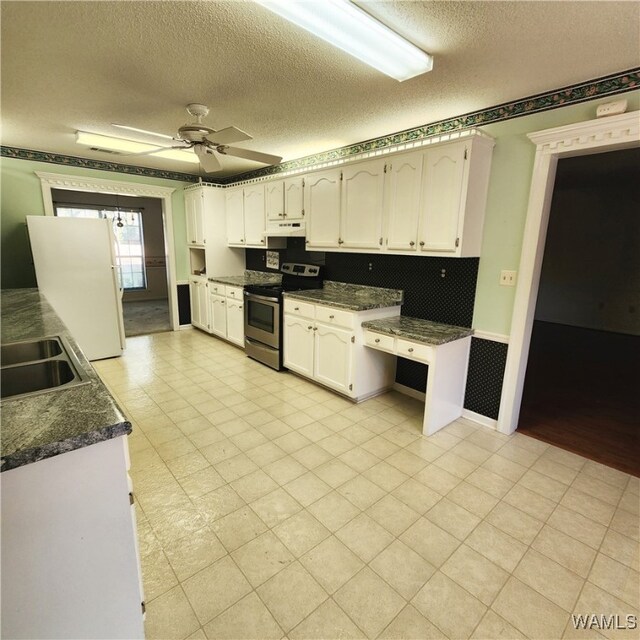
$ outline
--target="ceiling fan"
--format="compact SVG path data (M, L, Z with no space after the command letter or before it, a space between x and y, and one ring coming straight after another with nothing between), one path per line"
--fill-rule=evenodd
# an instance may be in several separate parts
M222 169L222 164L216 154L227 155L254 161L269 165L277 164L283 159L278 156L232 146L228 144L252 139L251 135L235 127L231 126L217 131L202 123L202 119L209 113L209 107L196 103L190 103L186 108L188 113L197 120L179 127L176 136L172 136L145 130L125 125L113 123L113 126L120 128L170 140L181 143L179 145L163 146L141 153L135 153L130 155L152 155L159 152L171 149L187 150L192 148L206 173L212 173Z

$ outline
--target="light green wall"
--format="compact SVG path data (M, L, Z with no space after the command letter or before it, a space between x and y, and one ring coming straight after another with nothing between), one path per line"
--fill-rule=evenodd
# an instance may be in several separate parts
M178 280L187 279L189 271L188 264L183 194L181 189L188 183L113 172L93 170L3 157L0 164L1 189L0 210L1 232L1 288L15 288L36 286L35 276L28 244L25 221L25 215L45 215L40 181L34 172L39 171L135 183L140 183L177 189L172 195L173 225L177 276Z
M473 325L477 329L502 334L509 334L515 291L515 287L506 287L498 285L500 270L518 270L536 146L527 137L528 133L570 124L595 118L596 106L614 98L607 98L552 110L482 127L484 131L496 139L493 157L477 286ZM628 111L640 110L640 90L620 96L629 101Z

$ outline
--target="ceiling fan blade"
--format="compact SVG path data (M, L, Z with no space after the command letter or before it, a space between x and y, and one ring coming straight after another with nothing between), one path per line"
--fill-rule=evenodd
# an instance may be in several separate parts
M246 159L270 165L281 163L282 157L255 151L236 147L233 147L222 145L216 149L222 154Z
M115 123L110 123L115 127L144 134L171 140L175 139L170 135L154 132L126 125L119 124Z
M208 137L212 141L218 144L225 144L243 141L252 139L252 136L245 132L235 127L231 126L209 134Z
M210 150L201 145L194 145L194 151L198 157L202 166L206 173L212 173L220 170L222 166L220 162L212 150Z

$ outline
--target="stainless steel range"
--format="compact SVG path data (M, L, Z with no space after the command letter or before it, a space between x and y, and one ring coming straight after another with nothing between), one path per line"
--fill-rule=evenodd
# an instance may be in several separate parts
M281 285L247 285L244 290L245 308L244 322L245 330L245 348L247 355L277 370L282 370L282 306L283 292L310 289L322 288L322 268L316 265L293 263L283 263L281 270L283 276Z

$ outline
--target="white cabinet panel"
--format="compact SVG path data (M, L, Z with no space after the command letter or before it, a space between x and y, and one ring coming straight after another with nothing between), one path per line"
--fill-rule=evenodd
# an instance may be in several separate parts
M340 235L340 181L341 171L336 169L311 174L305 178L304 201L307 218L307 244L309 248L337 247Z
M202 246L206 243L205 233L204 208L203 194L201 190L193 190L189 191L185 191L184 196L186 222L187 242L189 245Z
M386 246L390 250L413 252L417 251L418 245L418 230L420 207L420 192L421 188L423 152L415 152L394 157L387 167L388 181L388 190L386 202L388 221Z
M229 244L245 245L244 224L244 213L243 188L230 190L225 193L225 205L227 224L227 240Z
M242 300L235 300L227 297L226 322L226 336L228 340L240 346L244 347L244 306Z
M463 189L466 149L466 141L453 144L443 145L428 150L424 157L421 217L419 237L419 248L424 251L447 252L455 253L458 241L458 229Z
M192 325L204 330L208 330L208 302L207 297L208 293L206 280L193 280L189 281L190 291L191 321Z
M210 295L210 313L211 311L210 327L211 333L219 336L225 338L227 337L227 325L226 302L224 297L217 295Z
M316 323L315 338L315 354L313 375L319 382L346 394L350 393L351 378L353 358L353 344L351 340L353 335L351 331Z
M293 178L288 178L284 180L284 217L288 220L298 220L303 218L305 214L304 207L304 192L305 182L304 178L298 177Z
M266 217L268 221L281 221L284 216L284 181L280 180L266 183L265 188L265 197Z
M342 185L341 244L344 248L351 248L379 250L382 245L382 222L384 202L385 160L373 160L344 167Z
M249 186L244 188L244 214L245 244L248 246L255 246L259 247L265 244L265 239L263 235L265 228L265 192L263 184Z
M305 376L313 376L314 364L314 350L313 321L288 315L284 315L283 358L283 362L284 366Z

